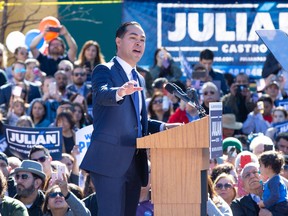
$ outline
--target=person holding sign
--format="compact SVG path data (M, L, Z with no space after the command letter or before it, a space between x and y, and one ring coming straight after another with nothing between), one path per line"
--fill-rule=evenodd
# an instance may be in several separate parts
M148 120L143 89L144 85L144 79L136 70L136 65L144 53L146 37L144 31L139 23L135 22L126 22L119 27L116 33L116 50L117 56L108 63L98 65L93 71L92 79L93 105L93 125L94 129L91 139L91 143L79 168L89 171L96 189L96 193L98 205L98 216L135 216L139 198L141 186L146 186L148 182L148 167L146 150L142 149L136 149L136 139L148 134L148 130L151 133L160 131L160 126L168 126L157 121Z

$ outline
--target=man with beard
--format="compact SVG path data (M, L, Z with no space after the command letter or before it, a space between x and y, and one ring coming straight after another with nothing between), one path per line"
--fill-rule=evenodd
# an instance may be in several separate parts
M21 164L21 166L15 169L14 173L15 175L17 193L14 198L19 200L25 205L28 210L29 216L39 216L43 215L41 207L44 201L45 196L41 190L46 177L41 164L35 161L29 160L24 160Z
M72 79L73 83L66 88L70 90L70 91L83 96L83 97L87 98L87 96L91 91L91 85L87 85L86 82L87 77L86 72L85 72L83 67L79 66L75 66L75 67L72 74Z
M30 45L30 49L34 58L36 58L40 63L40 70L45 72L47 75L51 75L53 76L57 70L58 63L62 60L68 60L72 62L74 62L76 57L77 51L77 46L75 41L68 31L65 26L61 25L59 35L64 36L65 39L69 47L69 49L66 56L65 51L65 45L64 41L60 38L58 37L51 40L48 45L48 55L45 55L40 52L37 48L37 46L45 35L49 32L49 26L46 27L43 32L42 32L37 36L34 38Z
M259 168L259 164L257 163L251 162L247 164L246 164L241 172L241 174L245 191L249 193L249 194L240 198L234 200L231 204L231 208L234 216L272 216L271 212L267 209L259 208L257 204L262 196L263 190L262 186L260 182ZM273 215L274 216L280 216L278 215Z
M55 77L57 89L61 96L62 100L69 100L69 99L72 94L72 92L66 88L68 84L68 78L66 73L64 72L66 71L59 70L55 73L54 77Z

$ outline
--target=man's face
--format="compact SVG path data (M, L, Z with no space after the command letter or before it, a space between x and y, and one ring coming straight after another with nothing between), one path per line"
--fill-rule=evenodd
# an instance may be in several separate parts
M51 158L49 156L45 155L44 151L40 150L40 151L33 152L30 157L32 158L30 159L38 162L41 163L41 164L43 168L44 173L49 176L50 176L51 172Z
M250 168L246 168L245 171L242 176L244 187L245 191L249 193L250 193L258 189L261 187L260 180L259 170L257 168L253 167L248 167Z
M211 71L212 67L213 61L212 59L201 59L200 62L203 66L204 65L208 72Z
M62 74L57 74L55 77L58 88L61 90L61 89L65 89L68 83L68 79L66 75Z
M83 84L86 80L87 76L85 72L82 68L75 68L73 72L73 83L76 85L82 86Z
M269 86L268 86L265 91L265 92L273 98L277 97L279 93L279 87L277 85L273 84Z
M278 150L281 151L286 155L288 155L288 141L282 138L280 138L280 139L277 143Z
M8 179L9 176L8 165L5 161L0 159L0 168L4 176Z
M25 66L21 64L16 63L14 67L14 70L12 70L12 74L14 79L19 82L23 81L25 77L26 71Z
M53 40L49 45L49 49L48 47L49 53L51 55L56 55L60 56L64 54L64 52L61 41L60 41L56 39L57 40Z
M145 42L146 38L145 34L143 30L140 26L136 25L130 25L126 27L126 32L122 39L118 37L116 39L117 51L117 55L124 60L133 67L135 67L137 62L140 60L145 50Z
M17 172L15 176L16 185L17 195L21 196L22 197L27 197L31 196L36 189L35 184L35 179L32 174L33 173L27 172Z

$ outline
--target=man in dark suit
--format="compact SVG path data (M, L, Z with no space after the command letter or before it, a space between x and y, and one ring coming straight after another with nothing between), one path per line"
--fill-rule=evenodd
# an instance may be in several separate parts
M41 95L39 87L32 83L26 80L25 81L26 68L26 64L22 62L18 61L12 65L12 74L13 78L11 83L8 83L0 87L0 105L5 104L8 110L11 96L12 95L16 96L12 92L15 86L18 86L22 88L22 93L21 91L19 95L23 98L25 102L30 103L33 99L42 97L41 96Z
M91 139L91 143L80 167L85 170L89 171L96 189L96 193L98 205L98 216L135 216L139 198L141 186L146 186L148 181L148 167L146 150L136 150L136 138L147 135L148 131L151 133L159 131L162 124L156 121L148 120L143 90L145 85L143 77L137 72L135 73L136 64L141 58L145 49L145 34L140 24L133 22L128 22L121 25L116 33L116 41L117 55L111 62L99 65L93 70L92 81L93 107L93 123L94 129ZM137 80L133 80L133 74L137 76Z
M251 163L246 164L241 173L241 178L242 176L244 188L249 194L240 198L236 199L232 202L230 206L232 210L234 216L272 216L272 214L269 210L265 209L260 209L257 204L262 196L263 190L262 186L260 182L259 168L259 164L251 162Z

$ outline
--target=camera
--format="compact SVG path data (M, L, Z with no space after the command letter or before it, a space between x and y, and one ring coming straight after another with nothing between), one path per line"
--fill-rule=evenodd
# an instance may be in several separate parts
M241 93L244 89L247 89L249 87L246 85L237 85L237 93Z
M50 32L54 32L59 33L60 32L60 28L58 27L54 27L50 26L49 28L48 26L48 31Z

